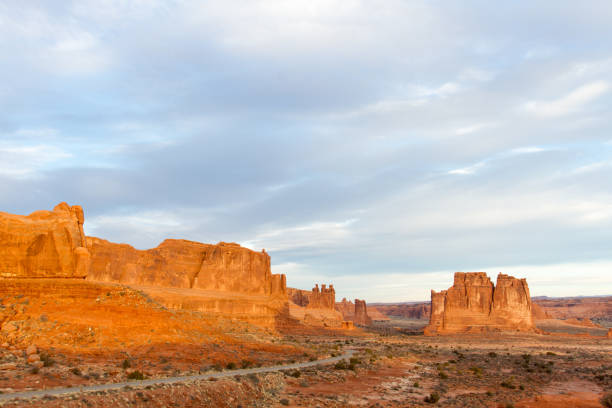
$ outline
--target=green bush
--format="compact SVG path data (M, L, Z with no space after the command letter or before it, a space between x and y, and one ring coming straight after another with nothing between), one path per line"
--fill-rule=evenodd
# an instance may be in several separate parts
M127 359L125 359L122 363L122 367L124 370L131 367L131 364L129 360Z
M137 370L132 372L127 375L127 379L132 380L144 380L144 378L145 378L143 373Z
M423 400L427 403L436 403L439 401L440 397L438 393L434 392L427 396Z
M82 373L80 369L76 367L72 368L71 367L70 372L73 373L74 375L81 376L82 374Z
M339 360L334 366L334 368L338 370L343 369L348 369L348 365L346 361L347 360Z
M607 393L609 394L604 395L601 400L602 405L607 408L612 408L612 393Z
M230 370L234 370L236 368L236 364L233 362L229 362L228 364L227 362L226 368Z
M44 368L45 367L49 367L55 364L55 360L50 357L47 352L41 352L40 355L40 359L43 363Z

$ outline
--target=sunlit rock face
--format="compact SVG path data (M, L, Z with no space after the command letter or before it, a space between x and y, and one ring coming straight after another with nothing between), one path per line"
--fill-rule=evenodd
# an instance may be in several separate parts
M138 250L126 244L118 244L93 237L87 237L91 255L91 270L88 280L152 286L199 289L204 290L259 295L271 295L286 296L286 281L284 276L271 274L270 257L265 251L256 252L233 243L220 243L215 245L183 240L168 239L155 248L147 250Z
M0 276L6 278L83 278L87 276L89 268L89 253L86 246L83 230L84 217L82 208L78 206L70 206L65 203L60 203L51 211L37 211L27 216L16 215L0 212Z
M368 326L372 324L372 321L367 312L367 306L365 300L355 299L355 308L354 323L360 325L364 326Z
M341 313L345 321L352 321L356 324L362 326L367 326L372 325L372 320L368 313L366 302L363 300L355 299L355 302L349 301L344 297L341 302L336 303L335 307L337 311Z
M430 323L425 330L426 335L486 331L490 330L507 331L527 331L535 329L533 317L531 300L527 283L525 279L519 279L499 273L495 286L484 272L455 273L453 286L446 291L436 292L432 290L431 297L432 301Z
M331 327L342 327L342 316L335 308L335 288L331 285L322 284L320 288L318 283L311 291L292 288L288 288L288 296L290 303L290 317L308 325Z

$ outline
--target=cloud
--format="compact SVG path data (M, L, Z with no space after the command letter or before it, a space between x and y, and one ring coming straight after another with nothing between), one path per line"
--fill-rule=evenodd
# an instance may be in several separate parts
M390 0L383 5L360 1L282 2L115 1L21 2L9 0L0 5L0 111L0 210L24 214L65 201L85 206L87 233L145 248L154 247L167 236L207 242L233 241L269 250L274 267L288 272L290 281L308 289L316 280L334 284L342 296L381 300L385 293L397 300L426 298L432 285L448 286L451 271L527 265L535 266L592 264L593 276L607 276L608 270L595 262L610 258L608 243L612 240L610 123L611 45L600 39L612 37L610 2L560 7L532 7L527 3L457 5ZM571 291L572 283L557 289Z
M611 85L606 81L597 81L581 86L560 99L549 101L530 101L524 104L524 109L530 113L542 117L557 117L573 113L581 109L587 104L609 91Z

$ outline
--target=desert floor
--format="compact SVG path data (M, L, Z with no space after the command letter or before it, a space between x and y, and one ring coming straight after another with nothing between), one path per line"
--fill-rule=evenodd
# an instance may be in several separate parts
M286 334L275 338L274 364L282 363L281 350L288 350L284 362L306 361L340 354L347 349L357 350L353 358L331 365L218 379L214 378L182 384L139 387L137 383L118 391L108 391L34 400L6 402L3 406L78 407L104 407L108 406L133 407L199 407L203 406L226 407L401 407L424 406L479 407L602 407L601 398L612 390L612 340L599 337L576 335L501 334L430 337L415 335L405 328L394 331L388 327L372 331L357 329L351 334L327 330L299 335ZM267 365L258 349L258 358L223 367L206 365L209 360L204 354L198 360L190 349L189 359L180 358L183 350L168 344L153 346L151 351L133 355L124 359L92 354L77 359L73 356L51 355L53 363L34 371L19 363L23 350L3 350L2 361L13 360L17 367L10 377L3 377L3 392L82 384L117 382L126 378L131 372L140 371L147 378L224 371L253 364ZM303 351L296 358L296 350Z

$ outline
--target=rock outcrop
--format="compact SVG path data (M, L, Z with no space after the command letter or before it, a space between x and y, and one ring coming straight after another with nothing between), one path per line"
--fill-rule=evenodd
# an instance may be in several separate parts
M485 272L474 272L468 273L459 272L455 273L453 286L446 291L437 292L432 291L430 323L425 330L425 335L470 332L477 332L490 330L507 331L527 331L535 329L531 300L527 283L525 279L519 279L499 273L495 287Z
M336 310L341 313L345 321L353 321L355 325L368 326L372 325L372 320L368 314L366 302L363 300L355 299L354 303L343 298L341 302L336 303Z
M365 300L355 299L355 310L354 323L360 325L364 326L368 326L372 325L372 321L367 312L367 308Z
M287 288L288 297L290 301L290 316L295 319L305 324L317 326L334 327L342 327L342 315L335 310L335 291L333 285L322 284L320 289L317 283L314 288L310 291L292 288Z
M375 304L376 309L386 316L396 316L408 319L414 319L418 320L423 319L429 319L431 312L431 306L430 302L412 302L408 303L386 304ZM371 303L370 308L373 307Z
M16 215L0 212L0 277L7 278L83 278L88 275L89 261L89 253L86 248L85 237L83 230L84 217L82 208L78 206L70 206L65 203L60 203L51 211L37 211L27 216Z
M380 311L378 308L374 307L370 305L371 306L368 306L367 312L372 321L377 321L381 322L390 321L391 319Z

